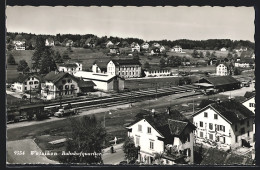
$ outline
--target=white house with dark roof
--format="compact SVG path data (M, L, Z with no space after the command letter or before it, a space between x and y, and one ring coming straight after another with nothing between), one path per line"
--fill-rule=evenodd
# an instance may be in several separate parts
M128 78L141 77L141 64L139 60L129 59L121 59L117 60L111 60L107 65L107 74L112 75L116 75L123 78Z
M67 63L57 64L57 65L59 72L66 72L73 75L77 72L80 71L82 71L82 63L74 62L69 62Z
M62 98L66 97L70 97L77 96L77 95L80 91L78 84L79 80L80 79L78 79L72 75L66 72L56 72L53 71L49 73L43 78L43 82L41 84L41 95L43 99L49 100L58 98L62 97Z
M23 92L27 91L32 90L37 90L39 89L42 78L40 75L28 75L20 74L15 81L11 86L11 88L15 90L17 92L25 93Z
M52 38L47 38L45 42L45 46L54 46L55 44L54 43L54 39Z
M108 47L113 46L115 44L111 41L107 41L105 44L107 48Z
M25 50L26 43L24 42L26 41L22 41L17 40L13 41L14 46L15 44L15 50Z
M173 52L182 53L182 47L178 45L174 46L171 50Z
M157 154L161 155L161 160L159 160L161 164L166 164L171 165L183 161L187 163L193 163L194 159L194 149L193 151L194 143L194 136L193 131L195 130L195 126L186 119L179 119L185 116L181 116L179 112L173 112L168 109L165 113L158 113L154 111L152 112L144 110L140 112L146 112L143 117L139 117L132 123L126 127L128 130L128 137L133 138L136 147L139 147L138 161L147 164L152 164L156 163L155 158ZM176 117L175 114L179 114Z
M222 145L227 146L231 148L235 148L241 146L246 142L253 143L254 133L253 128L254 118L254 114L248 109L240 103L233 99L229 99L231 100L220 102L222 101L217 101L216 103L212 103L198 111L192 115L193 119L193 124L195 124L197 128L195 134L196 139L200 141L206 140L214 142L218 145Z
M160 50L161 53L165 51L166 50L164 46L162 46L161 45Z
M107 72L107 65L109 61L96 61L92 66L92 72L95 73L102 73L106 74Z
M220 63L220 64L216 66L216 75L219 76L225 76L229 75L229 70L228 66L224 63Z
M254 113L255 113L255 92L246 92L244 96L246 98L242 103L242 104Z
M89 72L84 71L80 71L76 73L75 72L74 76L79 78L85 81L93 81L93 83L97 86L93 87L98 90L105 91L122 91L124 88L124 79L121 78L117 76L111 75L106 74Z
M228 50L224 47L223 46L220 50L220 51L225 52Z
M144 42L141 46L142 49L147 50L149 49L149 43L148 42Z
M131 45L132 52L136 52L134 51L139 52L140 52L140 45L138 43L134 42L131 44Z

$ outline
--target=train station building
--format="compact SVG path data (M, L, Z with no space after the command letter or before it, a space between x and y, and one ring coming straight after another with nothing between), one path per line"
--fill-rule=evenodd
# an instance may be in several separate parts
M206 77L201 79L194 83L195 86L197 86L202 89L206 89L213 88L220 92L225 91L239 89L241 86L241 82L231 76L217 76L215 77Z

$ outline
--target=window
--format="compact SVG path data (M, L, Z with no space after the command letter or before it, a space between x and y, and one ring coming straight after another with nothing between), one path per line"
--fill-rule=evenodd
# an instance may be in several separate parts
M249 127L250 126L249 119L247 122L247 127Z
M216 114L214 114L214 119L218 119L218 115Z
M223 142L225 145L225 137L223 137Z
M154 142L152 141L150 141L150 149L154 149Z
M235 136L235 141L237 144L238 140L238 136Z
M213 134L209 134L209 139L212 140L213 140Z
M136 136L136 145L138 145L139 147L140 143L140 137Z
M34 80L34 77L32 77L32 80Z
M38 81L34 81L34 84L38 84L39 82Z
M189 149L187 149L187 156L189 156L190 158L191 154L191 150Z
M185 141L190 142L190 134L189 136L188 134L187 139L187 140Z
M24 89L26 92L27 88L27 87L25 87Z
M212 130L213 130L213 124L211 123L209 123L209 129Z
M248 130L248 138L250 136L250 132Z
M73 81L70 79L68 79L68 83L71 83Z
M151 134L151 127L148 127L147 129L147 133L150 134Z
M24 85L27 85L27 82L25 80Z
M200 137L203 138L203 132L200 132Z
M29 82L29 85L32 85L33 83L34 82Z
M200 127L203 127L203 123L204 122L200 121Z
M249 103L249 107L255 107L255 103Z
M71 85L71 89L74 89L75 86L73 85Z
M138 125L138 131L141 132L142 132L142 125Z
M237 125L235 125L235 131L237 131Z
M204 117L208 117L208 116L207 112L204 112Z

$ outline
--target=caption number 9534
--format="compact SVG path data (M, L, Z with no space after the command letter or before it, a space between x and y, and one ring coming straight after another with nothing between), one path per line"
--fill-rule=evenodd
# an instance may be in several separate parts
M25 151L14 151L14 154L17 155L25 155Z

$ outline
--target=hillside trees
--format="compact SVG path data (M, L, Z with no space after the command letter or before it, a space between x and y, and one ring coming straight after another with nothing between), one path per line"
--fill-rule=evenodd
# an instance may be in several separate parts
M87 155L83 156L73 155L61 155L59 159L61 163L78 163L95 164L99 164L103 162L102 159L101 155L102 151L102 147L106 137L106 130L101 124L95 117L96 116L84 116L82 117L78 117L70 120L71 133L70 134L66 143L66 147L65 152L68 153L68 152L75 153L73 152L79 153L83 152L84 153L99 153L96 155Z
M197 50L193 50L193 53L191 54L193 58L199 58L200 56L199 57L199 52Z
M27 62L24 60L20 60L18 66L17 67L17 71L20 71L24 73L27 72L29 72L30 69Z
M12 54L9 54L8 58L7 63L11 65L15 65L16 63L14 58Z

